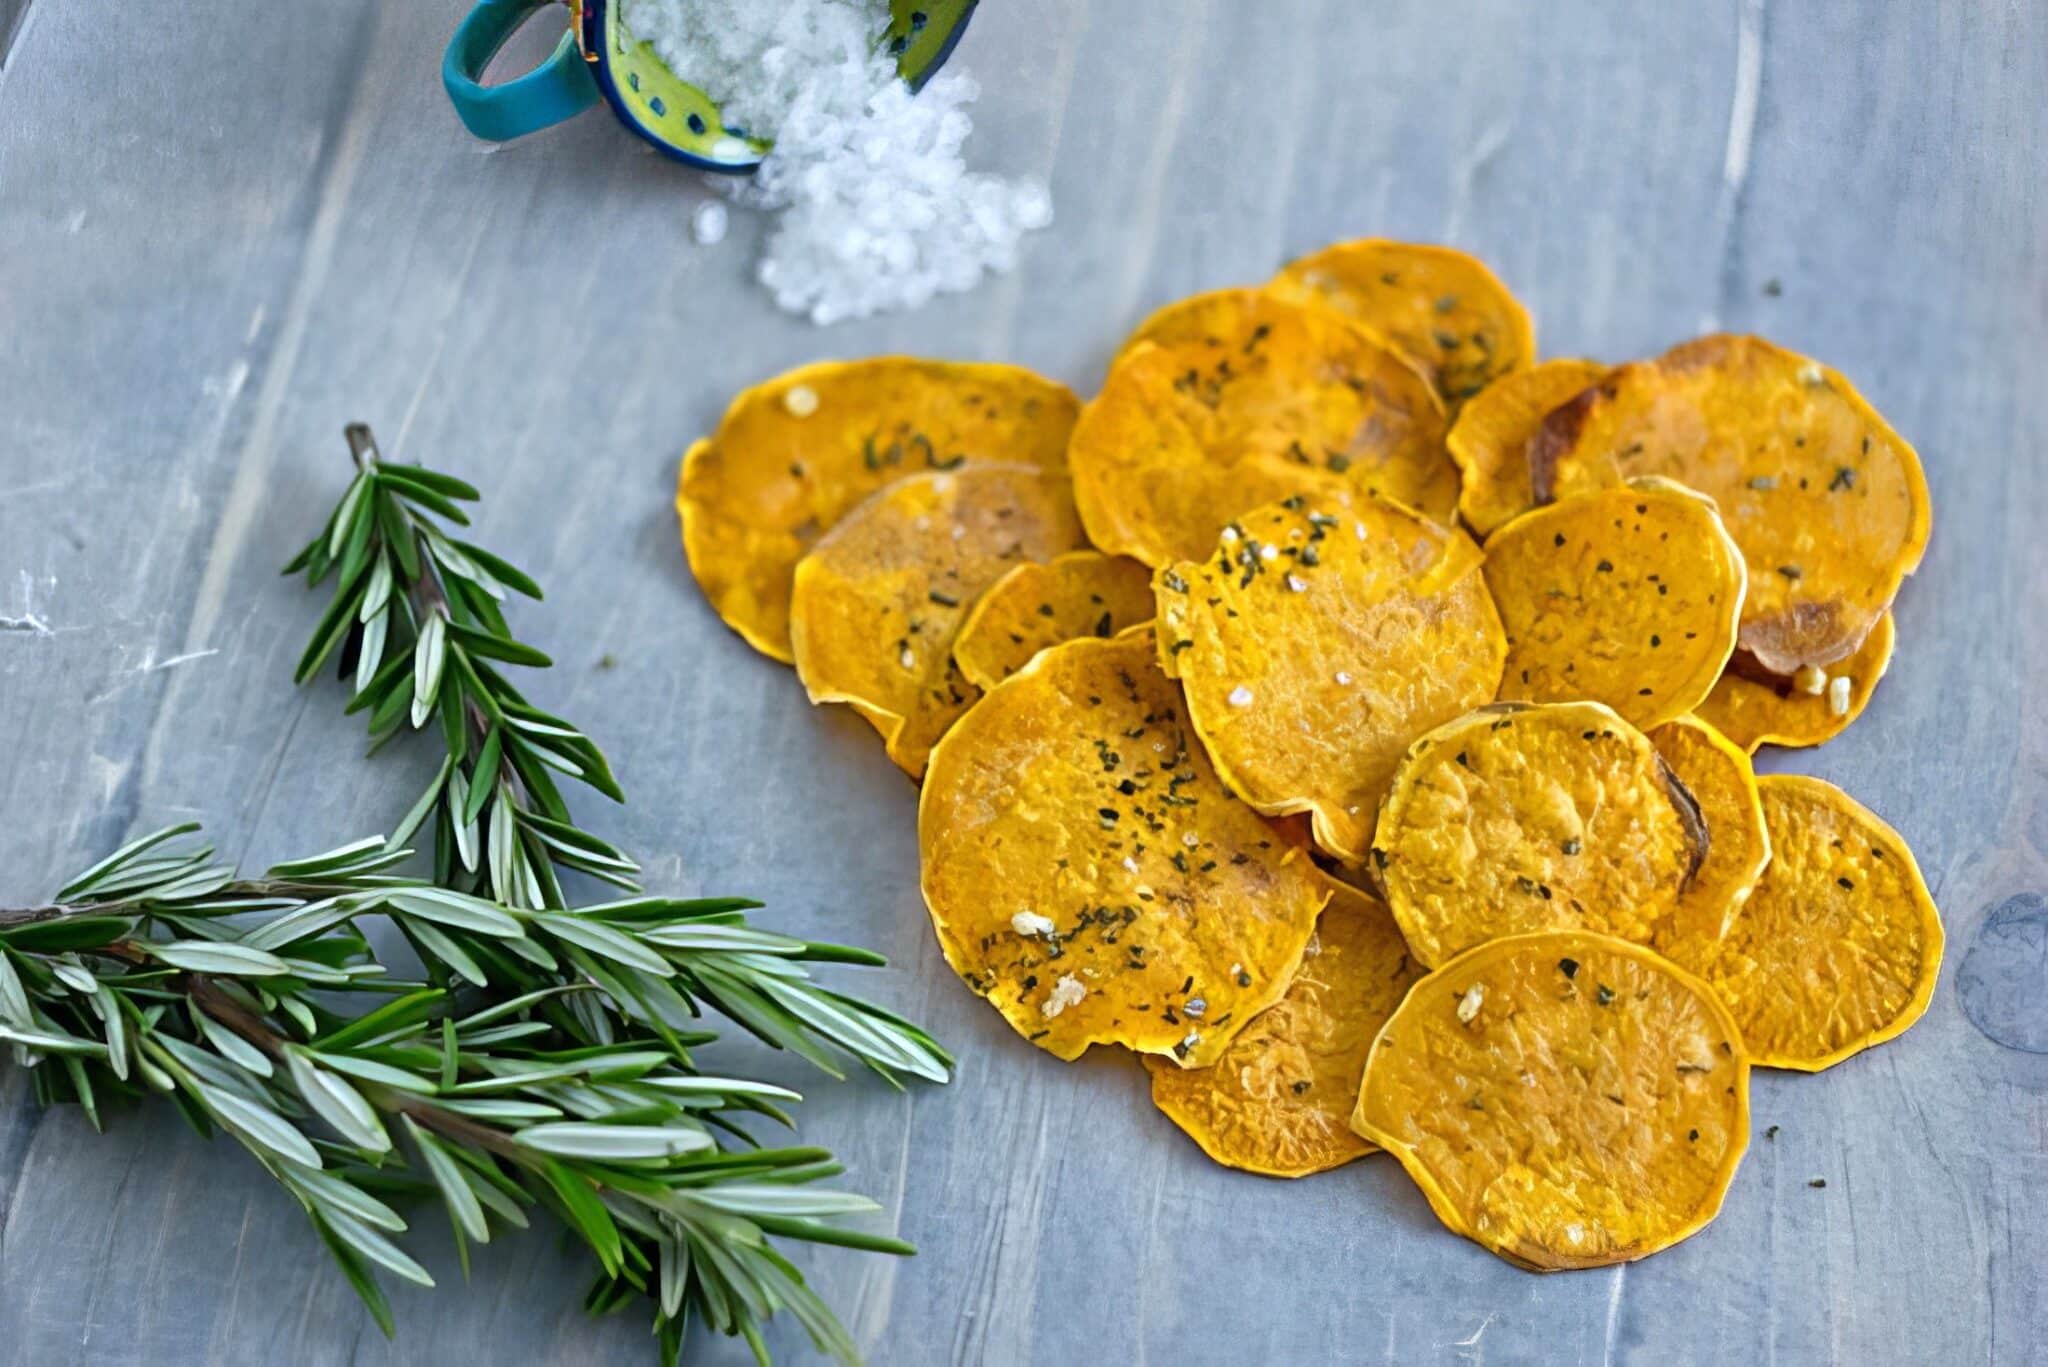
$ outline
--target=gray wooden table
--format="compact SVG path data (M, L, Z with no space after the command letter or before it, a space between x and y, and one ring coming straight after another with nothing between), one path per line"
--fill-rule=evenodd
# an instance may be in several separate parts
M932 1025L962 1056L954 1085L906 1093L805 1077L804 1134L836 1149L924 1255L904 1264L833 1251L802 1259L877 1362L2039 1362L2048 1359L2048 907L2048 644L2048 16L2037 3L1486 3L989 2L956 58L986 83L973 148L980 163L1049 176L1060 216L1013 276L921 312L821 332L773 312L748 278L757 222L713 250L687 241L697 180L651 155L602 113L503 150L470 141L445 107L435 73L456 0L187 7L111 0L0 0L0 899L29 900L130 832L194 816L252 864L390 826L428 770L416 748L368 763L333 685L294 693L288 674L318 609L274 572L345 483L344 420L371 420L390 454L460 472L488 491L481 534L550 588L518 623L559 661L537 700L583 720L613 756L632 805L590 816L646 860L654 888L756 894L781 926L875 945L895 963L860 986ZM1945 910L1951 950L1931 1012L1906 1038L1818 1077L1759 1076L1755 1143L1719 1222L1689 1243L1632 1267L1535 1278L1442 1231L1398 1168L1382 1158L1292 1185L1216 1169L1146 1103L1141 1073L1120 1058L1063 1067L1025 1046L945 971L917 897L913 795L858 719L808 708L795 679L723 630L689 583L669 503L677 455L739 385L810 358L900 350L1025 362L1090 391L1117 337L1148 308L1191 290L1262 278L1292 253L1367 232L1453 242L1483 253L1533 306L1546 352L1626 358L1708 328L1757 329L1842 368L1921 449L1936 501L1933 547L1898 604L1900 655L1865 718L1835 745L1768 761L1839 780L1908 835ZM230 1144L203 1145L161 1108L94 1137L79 1115L35 1112L20 1074L0 1069L0 1363L647 1361L642 1319L583 1320L581 1264L545 1235L500 1241L463 1287L444 1237L421 1241L444 1289L398 1293L399 1339L382 1341L286 1199ZM697 1342L703 1361L738 1361L732 1344Z

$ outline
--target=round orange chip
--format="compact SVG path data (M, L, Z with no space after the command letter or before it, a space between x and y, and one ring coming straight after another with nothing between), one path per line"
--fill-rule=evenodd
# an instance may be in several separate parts
M1823 669L1808 669L1792 679L1768 674L1740 651L1732 658L1712 692L1695 711L1752 754L1764 744L1792 747L1818 746L1841 732L1862 713L1893 655L1896 635L1892 613L1885 613L1852 657Z
M1402 759L1381 809L1372 855L1390 906L1418 960L1432 967L1487 939L1542 929L1583 928L1646 944L1666 926L1706 854L1708 837L1697 806L1643 734L1603 704L1580 702L1539 705L1504 703L1481 708L1420 738Z
M965 679L985 690L1018 670L1043 648L1083 636L1109 637L1152 618L1153 602L1149 571L1136 560L1081 549L1044 562L1018 565L983 592L961 625L952 651Z
M1583 1268L1633 1260L1670 1246L1703 1228L1717 1214L1749 1139L1749 1062L1735 1021L1710 988L1648 949L1606 935L1553 930L1496 940L1462 953L1412 987L1371 1048L1352 1127L1399 1159L1446 1226L1532 1271Z
M980 690L961 676L951 652L960 623L984 589L1022 561L1046 559L1084 543L1064 472L1017 464L976 463L951 472L909 475L874 495L848 515L805 556L796 569L790 621L796 668L813 702L846 702L867 718L884 737L890 757L914 778L922 774L932 745L980 696Z
M1772 856L1755 774L1748 754L1704 721L1688 715L1648 732L1652 744L1698 805L1709 838L1707 852L1694 878L1681 896L1670 934L1720 939L1732 923Z
M1640 728L1654 727L1692 710L1708 696L1733 650L1744 598L1745 568L1741 553L1710 500L1667 480L1644 479L1533 510L1496 531L1486 542L1484 574L1500 613L1509 648L1500 692L1504 699L1532 701L1592 700L1605 703Z
M1533 328L1527 311L1482 261L1449 247L1362 238L1332 245L1290 264L1266 287L1278 296L1298 301L1315 301L1336 308L1381 335L1429 370L1439 393L1455 409L1502 376L1532 364L1535 354Z
M718 615L759 651L785 662L793 661L788 621L794 566L818 538L866 496L902 475L987 460L1060 468L1079 402L1068 388L1016 366L964 364L893 356L802 366L739 394L712 435L695 443L684 456L676 498L692 572Z
M1709 981L1728 1004L1758 1065L1815 1072L1899 1035L1924 1014L1935 986L1944 942L1943 923L1909 848L1896 831L1835 786L1807 776L1769 775L1757 780L1772 851L1771 863L1721 941L1681 940L1668 950L1679 963Z
M1838 373L1759 338L1713 334L1682 345L1653 361L1625 365L1546 417L1529 450L1532 495L1538 504L1648 474L1669 476L1713 498L1748 561L1749 579L1739 644L1768 672L1789 677L1805 666L1828 666L1851 655L1865 639L1923 553L1931 526L1928 493L1917 454Z
M1254 510L1225 528L1214 554L1155 574L1161 661L1183 683L1191 719L1226 784L1268 815L1308 813L1319 845L1341 860L1362 861L1371 840L1378 804L1406 747L1416 736L1494 697L1505 649L1499 620L1479 568L1479 551L1469 538L1389 502L1334 493L1290 500Z
M1348 885L1336 884L1299 969L1283 997L1249 1022L1210 1067L1186 1070L1156 1056L1145 1057L1154 1104L1220 1164L1267 1175L1293 1178L1337 1167L1372 1150L1347 1126L1369 1047L1381 1026L1421 973L1384 904Z
M1121 355L1077 424L1069 452L1081 514L1096 547L1156 566L1208 554L1222 525L1251 507L1301 491L1343 487L1390 496L1439 518L1451 517L1458 493L1457 472L1442 448L1446 419L1423 374L1366 333L1329 310L1293 305L1246 290L1179 305L1218 327L1164 328L1169 344L1142 340Z
M1463 478L1458 510L1465 523L1482 538L1535 505L1530 494L1527 446L1547 413L1584 391L1608 371L1606 366L1587 360L1554 359L1500 377L1461 408L1445 443Z
M933 751L918 811L923 891L945 958L1019 1033L1061 1059L1075 1059L1092 1044L1119 1044L1198 1068L1215 1062L1238 1030L1282 995L1298 966L1329 889L1301 837L1229 796L1186 726L1179 689L1159 671L1147 632L1107 640L1087 638L1052 647L988 693Z

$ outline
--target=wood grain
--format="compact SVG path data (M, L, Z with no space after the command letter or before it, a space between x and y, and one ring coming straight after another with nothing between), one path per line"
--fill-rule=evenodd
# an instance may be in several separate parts
M1060 219L1012 276L919 312L821 332L772 312L747 274L761 227L743 218L715 250L687 240L697 180L648 153L602 114L501 150L469 141L443 103L435 68L459 4L253 5L208 18L111 0L0 0L0 468L0 897L31 898L129 832L194 815L252 862L389 826L427 772L402 746L368 765L333 685L294 693L289 668L317 609L274 571L344 482L343 422L371 420L391 455L427 459L487 489L481 533L549 586L522 630L560 661L537 700L584 721L615 758L632 806L588 815L647 861L653 887L757 894L781 926L874 944L895 962L861 986L932 1025L963 1057L956 1084L902 1095L766 1066L806 1088L805 1136L836 1148L923 1256L902 1265L832 1251L801 1259L877 1362L2029 1362L2048 1344L2048 1057L1999 1044L1970 1024L1953 980L1989 909L2048 881L2048 539L2048 389L2034 372L2048 348L2048 15L2038 5L1762 0L1657 7L1623 3L986 4L955 60L985 81L973 149L982 164L1049 175ZM1848 373L1924 454L1938 511L1930 556L1899 602L1899 659L1859 725L1827 749L1769 761L1838 779L1908 835L1945 910L1952 952L1930 1016L1903 1039L1819 1077L1760 1077L1756 1143L1719 1222L1691 1242L1632 1268L1535 1279L1442 1232L1396 1168L1380 1159L1292 1185L1217 1170L1145 1103L1141 1072L1113 1058L1063 1068L1032 1052L945 972L915 891L914 796L856 718L808 709L795 679L724 632L688 583L668 502L676 457L738 386L796 362L893 350L1025 362L1090 391L1122 330L1176 294L1263 277L1290 255L1364 232L1451 241L1485 255L1533 306L1545 352L1624 359L1712 326L1763 331ZM545 1236L488 1248L466 1288L431 1211L422 1243L444 1290L396 1293L400 1338L381 1340L292 1208L231 1146L200 1144L160 1109L93 1136L78 1115L33 1111L21 1076L0 1071L0 1363L631 1361L650 1347L638 1315L588 1325L576 1309L584 1270Z

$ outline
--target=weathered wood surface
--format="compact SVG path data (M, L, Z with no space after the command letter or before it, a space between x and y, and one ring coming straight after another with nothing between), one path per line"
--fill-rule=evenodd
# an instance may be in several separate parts
M805 1134L838 1150L924 1256L903 1265L834 1252L804 1260L878 1362L2024 1362L2048 1355L2048 1054L2048 952L2048 911L2016 896L2048 885L2048 384L2048 14L2031 3L1588 3L986 4L956 59L986 82L974 148L983 165L1049 173L1060 216L1014 276L922 312L821 332L773 313L747 277L757 224L712 250L686 240L697 184L595 112L565 130L490 152L455 125L434 75L456 3L260 4L204 13L111 0L0 0L0 550L0 898L29 899L130 831L193 815L252 862L389 826L426 772L417 751L366 764L332 686L294 693L288 671L316 607L274 571L344 483L343 421L372 420L392 455L427 458L485 487L484 537L538 574L551 598L520 621L561 663L538 692L608 746L633 805L593 816L648 861L654 887L758 894L781 925L877 945L896 963L863 986L933 1025L963 1057L955 1085L907 1094L806 1078ZM1946 912L1951 952L1931 1013L1904 1039L1819 1077L1759 1076L1756 1143L1720 1220L1696 1240L1629 1269L1533 1278L1444 1233L1385 1159L1292 1185L1217 1170L1144 1102L1141 1073L1118 1059L1062 1068L1024 1046L949 976L929 939L915 884L913 797L859 720L808 708L794 679L720 628L688 582L668 502L677 454L738 385L804 359L898 349L1025 362L1090 390L1119 333L1150 307L1192 289L1261 278L1290 254L1360 232L1448 240L1481 251L1533 305L1546 351L1626 358L1711 326L1758 329L1841 367L1922 449L1937 503L1933 549L1899 604L1900 656L1863 721L1826 750L1772 761L1840 780L1908 834ZM0 1071L0 1362L620 1362L648 1351L638 1316L589 1325L576 1310L583 1271L546 1236L503 1240L462 1287L445 1239L424 1240L444 1290L398 1294L400 1338L381 1340L292 1208L231 1145L202 1145L162 1110L95 1138L77 1115L34 1112L21 1076Z

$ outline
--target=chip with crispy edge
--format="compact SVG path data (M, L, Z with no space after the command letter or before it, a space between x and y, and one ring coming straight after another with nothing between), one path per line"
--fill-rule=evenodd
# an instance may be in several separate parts
M978 463L957 470L909 475L872 496L821 539L796 568L791 623L796 668L813 702L848 703L870 721L885 740L890 757L913 778L922 774L932 745L977 699L981 691L962 677L951 652L961 621L984 589L1022 561L1046 559L1084 544L1065 473L1027 465Z
M1469 537L1380 499L1335 493L1288 500L1253 510L1226 527L1211 555L1154 574L1161 665L1181 680L1193 724L1225 783L1267 815L1308 813L1319 846L1353 864L1366 857L1381 795L1414 737L1492 699L1500 682L1504 645L1500 623L1479 568L1480 553Z
M1643 478L1624 486L1590 492L1529 512L1496 531L1485 543L1484 575L1499 611L1509 649L1499 695L1504 699L1543 702L1588 699L1604 703L1644 730L1686 714L1709 695L1734 647L1744 598L1746 573L1742 554L1708 498L1665 479Z
M1757 780L1773 856L1752 894L1721 940L1685 939L1666 950L1677 962L1707 980L1727 1002L1758 1065L1815 1073L1900 1034L1924 1014L1935 988L1944 941L1941 919L1910 849L1896 831L1837 787L1817 778L1782 774Z
M905 474L987 460L1060 468L1080 402L1068 388L1020 367L886 356L802 366L744 391L733 400L714 434L691 445L682 462L676 499L692 573L718 615L755 648L777 660L793 662L788 621L794 567L815 541L867 495Z
M988 689L1018 670L1043 648L1083 636L1110 637L1151 618L1154 609L1149 570L1136 560L1080 549L1041 563L1018 564L982 594L961 624L952 649L963 676L979 688Z
M1497 704L1477 709L1419 738L1403 757L1382 805L1371 856L1389 905L1418 959L1433 968L1470 946L1502 936L1544 929L1581 928L1648 944L1666 926L1707 852L1709 836L1695 802L1643 734L1602 703Z
M1789 676L1808 665L1824 667L1851 656L1921 559L1931 527L1927 486L1916 453L1838 373L1759 338L1720 334L1682 344L1655 360L1625 365L1547 416L1529 450L1532 497L1537 504L1648 474L1669 476L1713 498L1748 561L1749 579L1739 643L1770 673Z
M1298 972L1283 997L1252 1020L1210 1067L1186 1070L1156 1056L1145 1056L1154 1104L1220 1164L1270 1176L1298 1177L1336 1167L1372 1151L1348 1126L1369 1047L1386 1019L1421 973L1384 904L1362 891L1336 883Z
M1681 1241L1715 1218L1749 1140L1749 1060L1736 1020L1708 986L1643 946L1585 931L1546 931L1493 940L1456 957L1415 985L1381 1031L1369 1054L1352 1127L1400 1160L1446 1226L1522 1267L1543 1272L1632 1261Z
M1893 615L1887 611L1851 657L1823 669L1816 666L1790 678L1771 675L1738 650L1710 694L1695 711L1720 729L1729 739L1753 753L1765 744L1796 748L1819 745L1839 734L1860 716L1893 657L1896 635Z
M1439 393L1454 410L1501 377L1531 364L1536 356L1533 327L1526 309L1484 263L1465 253L1443 246L1361 238L1335 244L1288 264L1267 287L1272 294L1298 301L1312 300L1337 309L1384 337L1428 370Z
M995 688L952 729L933 752L918 810L923 892L943 952L951 968L1027 1039L1061 1059L1075 1059L1093 1044L1117 1044L1199 1068L1215 1062L1236 1032L1282 995L1297 969L1330 888L1311 860L1305 835L1263 818L1225 791L1186 724L1179 689L1159 671L1148 632L1111 639L1085 638L1049 648Z
M1585 359L1552 359L1498 378L1459 410L1445 443L1461 474L1460 515L1475 534L1484 537L1533 506L1530 492L1527 446L1547 412L1584 391L1606 373L1608 367Z
M1694 878L1682 894L1668 934L1720 939L1731 925L1772 856L1756 777L1748 753L1699 718L1687 715L1658 727L1647 734L1658 752L1695 801L1709 836L1709 847Z
M1169 346L1142 339L1114 362L1101 391L1084 409L1068 451L1082 517L1097 548L1156 566L1208 554L1222 525L1251 507L1310 489L1343 487L1392 497L1442 520L1453 516L1458 492L1458 474L1442 445L1446 427L1443 409L1420 371L1349 321L1327 310L1290 304L1249 291L1233 291L1199 316L1219 324L1214 331L1168 329Z

